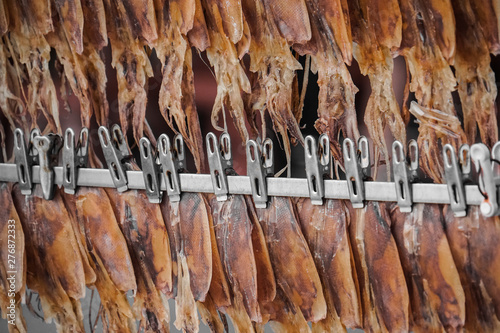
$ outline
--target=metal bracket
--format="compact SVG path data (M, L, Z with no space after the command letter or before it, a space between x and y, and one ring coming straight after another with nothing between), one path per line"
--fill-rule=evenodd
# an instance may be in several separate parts
M408 175L409 169L406 160L404 152L404 148L402 143L398 141L394 141L392 148L392 157L394 177L394 181L396 190L397 198L398 205L401 212L412 212L412 193L410 183L410 179Z
M261 148L257 142L253 140L248 140L246 145L247 165L247 171L250 181L252 191L252 195L256 208L266 208L268 201L267 184L266 177L272 175L274 170L273 155L273 144L271 140L267 138Z
M178 133L174 138L174 147L171 147L170 140L166 134L162 134L158 139L158 156L161 167L161 172L163 175L165 181L167 193L170 201L175 202L180 201L181 190L180 189L180 180L179 173L185 169L184 142L182 136Z
M120 129L116 124L112 129L113 135L113 140L111 140L109 130L105 127L100 125L98 132L100 142L106 162L115 186L119 193L128 190L128 182L126 172L127 167L125 163L130 158L126 144Z
M63 149L62 153L63 169L63 185L65 193L71 194L75 194L78 171L79 168L84 168L87 166L88 158L88 128L83 127L80 132L79 138L75 149L75 143L74 139L75 135L73 130L69 127L65 132Z
M461 172L458 166L457 157L456 159L455 151L452 145L446 144L443 148L443 152L444 168L445 174L450 200L450 205L453 212L456 217L461 217L466 216L466 207L467 209L463 180Z
M31 195L32 191L33 182L32 181L32 173L31 168L33 163L32 159L28 156L28 148L27 148L22 129L16 128L14 132L14 153L17 172L18 175L19 187L23 195Z
M225 132L219 137L219 145L217 145L217 139L214 133L210 132L206 137L207 153L209 165L214 191L218 201L225 201L229 192L227 178L227 173L233 171L233 166L231 152L231 143L229 134Z
M161 180L160 175L160 168L156 161L157 161L157 156L156 152L152 147L151 142L146 137L142 137L139 142L140 155L141 159L141 164L145 186L146 192L148 198L151 203L160 203L162 199L162 193L160 189Z
M40 170L39 168L40 176L40 182L44 199L49 200L53 199L54 195L54 172L53 168L57 165L57 158L62 145L62 140L61 136L54 134L49 134L45 136L36 136L33 140L33 146L38 152Z
M319 138L317 145L313 136L307 136L305 140L305 166L311 203L314 205L322 205L325 193L324 186L324 178L329 176L331 171L330 144L328 135L322 134Z
M343 143L343 150L345 166L345 170L349 193L350 198L353 208L363 208L364 206L365 193L364 192L364 184L362 172L361 168L356 151L354 142L350 139L346 138Z

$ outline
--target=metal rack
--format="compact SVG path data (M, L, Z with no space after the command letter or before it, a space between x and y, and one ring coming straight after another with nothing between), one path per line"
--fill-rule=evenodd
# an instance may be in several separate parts
M228 194L252 195L257 207L265 207L269 196L310 197L314 204L322 204L323 199L337 199L350 200L354 207L363 207L365 201L397 202L402 211L411 211L412 203L450 204L457 216L464 216L468 205L480 205L484 215L493 216L499 213L497 198L500 177L496 175L494 162L500 152L500 144L495 145L491 154L485 145L464 146L460 151L460 168L452 146L446 146L443 153L447 184L418 183L416 177L418 166L418 148L415 141L410 142L409 149L411 157L407 163L402 144L396 141L393 146L393 160L394 182L382 182L368 180L370 176L370 160L367 140L363 136L356 145L350 138L343 141L346 176L347 180L324 179L332 171L328 137L321 135L317 144L313 137L306 137L305 157L307 178L273 178L272 142L268 139L261 143L251 140L247 144L247 162L248 176L235 175L232 166L230 137L225 133L220 136L218 146L216 137L212 132L207 137L207 151L211 174L196 174L184 173L185 163L183 138L177 135L172 146L166 134L159 137L157 152L146 138L141 139L140 144L142 171L132 171L128 166L130 156L120 129L115 125L111 136L107 128L100 127L99 134L108 169L86 168L88 153L86 129L83 129L75 146L73 130L67 129L63 144L60 136L42 136L36 131L32 131L27 147L21 130L15 130L15 164L0 163L0 182L19 182L23 194L30 195L33 184L42 184L45 199L51 199L54 185L63 187L67 193L75 193L76 187L114 187L121 191L129 189L146 190L151 202L160 202L164 191L174 201L178 201L182 192L214 193L219 201L225 200ZM463 183L470 176L471 158L479 171L479 185ZM57 165L57 156L62 146L63 167Z

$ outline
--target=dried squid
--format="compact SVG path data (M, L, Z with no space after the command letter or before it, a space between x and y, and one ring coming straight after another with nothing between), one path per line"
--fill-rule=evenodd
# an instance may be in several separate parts
M145 192L132 190L122 193L109 189L107 192L117 220L127 243L134 268L137 285L137 292L134 300L133 309L140 322L140 326L147 332L169 332L169 315L167 299L164 295L172 290L172 266L168 234L164 223L160 207L149 203Z
M138 142L143 135L147 100L146 88L147 78L153 75L150 62L143 45L143 41L152 44L157 38L157 28L153 0L147 0L143 1L137 0L130 1L104 0L106 15L114 20L107 20L107 29L112 51L112 66L116 68L118 85L118 109L120 117L120 123L122 131L126 136L131 123L135 141Z
M270 201L268 209L257 209L259 220L265 236L277 284L282 290L287 301L291 303L300 310L307 321L316 322L325 318L327 312L327 308L319 275L314 263L312 255L298 223L294 206L289 198L273 197Z
M258 133L254 113L260 111L263 125L260 137L266 137L265 128L265 118L264 114L266 110L270 115L275 131L281 135L288 163L290 163L291 153L290 140L287 133L295 140L303 144L304 140L298 123L301 119L296 119L292 109L292 88L296 71L302 68L299 62L295 59L285 38L281 36L279 30L270 14L272 5L261 0L243 0L242 5L244 14L250 30L251 38L249 51L250 57L250 65L249 70L255 74L253 80L253 87L248 108L251 114L248 120L253 123L254 131Z
M79 1L74 1L73 5L68 5L68 9L62 4L57 4L59 16L53 18L54 32L46 36L49 43L56 51L59 61L63 67L65 79L78 99L80 106L81 124L89 129L92 115L95 114L96 120L100 125L106 126L109 110L106 94L106 75L104 63L97 51L105 45L103 40L107 41L106 23L103 16L105 8L101 0L82 2L81 7ZM94 18L91 27L81 28L77 19L81 11ZM79 36L81 47L73 45L69 36Z
M420 164L424 172L436 182L443 182L444 172L442 161L441 148L444 144L451 143L456 149L467 140L456 115L452 97L452 93L456 88L456 81L448 62L453 60L453 56L455 52L455 25L450 2L446 1L430 0L425 2L420 0L399 1L403 22L403 37L400 52L405 58L411 74L410 90L414 92L418 104L413 102L410 111L416 118L419 124L419 132L418 143L420 150Z
M297 208L299 219L305 239L307 240L323 283L325 294L330 302L328 306L328 310L338 316L345 327L356 328L362 326L362 315L357 282L357 278L354 267L349 237L347 232L349 221L348 211L343 201L337 200L327 200L322 207L313 205L310 199L300 199L297 203Z
M54 320L59 332L84 332L83 321L83 316L79 299L85 297L85 286L86 280L83 259L78 248L76 236L70 222L70 218L61 197L56 190L54 200L49 201L42 198L41 186L36 185L31 196L24 197L15 185L13 192L13 197L25 237L27 265L27 286L39 294L45 320L49 321Z
M9 17L11 18L9 40L12 47L10 52L16 63L19 64L17 70L19 76L21 71L27 73L27 91L21 93L25 99L25 104L31 117L31 123L36 124L38 116L41 112L48 122L48 128L53 132L61 133L61 127L59 121L59 114L57 96L56 90L51 75L49 68L50 54L50 47L43 35L51 32L53 28L50 5L49 1L15 1L13 2L8 2L9 12Z
M156 13L160 35L168 40L168 44L163 38L159 39L155 46L156 53L162 64L162 72L163 76L159 98L160 111L170 127L182 134L183 138L194 157L197 169L201 171L205 169L203 146L198 116L196 112L192 66L192 56L187 34L194 26L196 10L196 0L185 1L173 0L163 1L155 0Z
M444 207L444 226L454 260L458 270L465 295L465 330L473 332L497 332L500 328L500 280L498 276L500 252L498 246L500 239L500 222L498 217L490 218L483 217L476 205L469 208L468 217L455 217L449 207Z
M96 277L95 281L92 285L98 291L103 310L101 315L104 331L132 331L136 330L134 315L125 294L131 290L138 290L132 262L125 239L119 227L110 202L104 189L94 188L80 188L74 196L65 195L65 200L68 210L75 209L77 224L77 234L85 248Z
M2 317L8 321L9 332L26 332L27 327L23 316L22 315L21 302L25 302L26 274L26 266L25 239L20 219L13 202L11 194L12 186L6 183L0 183L0 200L4 205L0 214L0 249L3 249L0 253L0 305L2 308Z
M385 127L388 126L394 138L402 142L406 142L406 128L392 86L393 63L391 50L400 46L401 39L402 19L397 0L357 0L349 2L349 7L354 45L354 56L358 63L362 74L369 76L372 91L365 110L364 120L371 138L376 149L388 161L390 157L384 133ZM387 179L390 179L390 167L387 167ZM381 155L376 154L376 163Z
M464 127L468 142L473 144L476 140L478 126L482 142L491 147L498 141L497 109L495 101L497 94L495 75L490 66L490 58L488 44L483 32L477 23L478 19L473 10L471 0L451 0L455 15L457 36L455 62L455 73L458 83L458 91L464 116Z
M227 201L219 202L215 196L209 201L212 209L213 224L219 252L224 269L225 275L232 288L233 302L238 303L243 303L246 312L252 321L258 322L262 321L258 300L257 275L257 268L253 250L252 239L252 223L248 215L246 203L244 197L240 195L234 195L229 197Z
M410 295L410 305L412 317L413 330L423 332L457 332L463 329L465 317L465 300L464 293L460 280L443 227L443 219L441 209L438 205L424 204L416 204L411 213L402 213L395 205L392 209L391 214L393 232L398 248Z
M355 210L349 206L351 216L355 217L351 222L349 230L360 290L361 300L363 308L363 328L370 331L377 332L408 331L410 327L409 316L409 298L408 291L396 244L391 232L391 220L385 203L369 201L364 208Z
M240 63L239 56L235 44L243 37L243 14L240 0L232 0L223 2L214 0L202 0L203 7L210 40L210 45L206 50L207 56L211 65L213 66L217 84L217 93L212 112L212 126L218 130L223 130L227 128L225 108L228 108L231 115L234 121L235 126L243 141L246 142L249 137L248 131L245 122L246 117L241 92L251 93L250 83L243 68ZM219 120L221 113L223 117L223 126L220 127ZM235 17L229 22L224 22L224 18ZM241 20L235 19L241 16Z
M312 61L312 71L317 72L319 89L318 104L318 119L314 124L319 133L327 133L330 139L333 157L337 160L343 161L339 142L340 136L358 139L360 135L357 125L356 112L354 104L354 95L358 91L353 82L350 74L343 60L343 55L335 40L335 36L330 25L326 23L325 15L321 9L322 2L318 0L306 1L311 24L312 38L307 44L295 44L294 48L301 54L310 54ZM341 16L333 16L332 19L343 21Z
M496 55L500 53L500 37L499 33L500 13L500 2L493 0L471 0L470 3L476 17L478 23L487 42L489 49L492 54Z
M12 57L11 52L12 47L8 38L4 37L0 42L0 108L7 119L11 128L12 129L17 127L21 128L26 132L30 130L27 126L29 123L24 102L20 97L21 95L21 84L19 80L17 66L19 66ZM13 64L8 60L13 60Z
M198 331L199 322L197 312L196 301L204 301L211 285L213 266L209 216L207 210L207 205L203 196L196 193L183 193L179 202L170 202L166 197L161 205L163 217L167 228L170 241L170 249L173 265L173 288L170 296L175 297L176 305L176 320L174 324L177 328L192 332Z

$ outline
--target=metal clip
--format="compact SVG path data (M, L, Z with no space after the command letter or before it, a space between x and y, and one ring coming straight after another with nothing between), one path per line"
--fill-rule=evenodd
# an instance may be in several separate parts
M218 201L225 201L229 192L227 180L227 172L233 168L231 153L231 144L229 134L225 132L220 136L219 140L220 150L217 144L217 139L214 133L210 132L206 137L207 153L210 170L214 191Z
M419 167L419 155L418 144L416 140L413 139L409 141L408 146L409 167L410 175L410 181L412 182L416 181L419 177L418 173Z
M128 160L129 156L125 141L119 127L115 125L112 129L113 135L113 141L111 140L109 132L107 128L103 126L100 126L98 132L100 142L108 168L110 172L113 182L118 192L125 192L128 188L128 182L126 172L127 167L125 163Z
M271 139L270 138L266 138L263 143L262 146L262 153L263 161L264 173L266 177L273 176L274 176L274 162L273 147L273 143Z
M412 212L412 193L410 184L410 180L408 174L408 166L405 159L404 148L402 143L398 141L394 141L392 148L392 157L394 176L394 180L396 189L397 199L398 205L401 212Z
M461 166L461 170L464 183L472 180L471 175L471 162L470 151L470 147L468 144L464 144L460 147L459 152L459 158Z
M139 142L140 154L141 160L141 164L145 186L146 192L148 198L151 203L160 203L162 199L162 193L160 189L161 180L160 175L160 168L156 161L157 161L157 156L156 152L152 149L151 142L146 137L142 137Z
M490 153L487 146L481 143L472 145L470 152L472 160L475 162L476 169L479 173L479 186L482 190L485 198L481 204L480 209L483 215L487 217L492 217L498 213L498 206L497 189L493 173L493 166L490 157Z
M309 190L312 205L322 205L325 192L324 187L324 178L329 176L331 171L330 154L330 145L328 136L326 134L322 134L319 138L317 146L316 141L313 136L307 136L305 140L305 164Z
M53 134L49 134L45 136L36 136L33 140L33 147L38 150L38 154L40 169L40 181L44 199L49 200L53 199L54 195L54 181L55 177L53 168L57 163L57 157L62 145L62 139L59 135Z
M443 148L443 152L444 168L448 189L450 200L450 205L453 212L456 217L461 217L466 216L466 210L467 206L466 203L464 186L461 172L458 166L457 157L456 159L455 151L452 145L446 144Z
M249 177L252 191L252 195L256 208L266 208L268 200L267 185L264 162L263 153L260 148L258 143L254 140L248 140L246 144L247 166L247 173Z
M370 156L368 139L364 136L361 136L358 141L358 148L361 168L364 179L368 179L371 178L371 171Z
M171 148L170 140L166 134L162 134L158 139L158 156L161 167L161 171L165 181L167 192L170 201L175 202L179 202L181 193L179 172L183 171L185 167L184 142L182 136L179 134L175 136L174 141L175 147Z
M24 137L24 133L20 128L16 128L14 132L14 150L15 160L19 183L19 187L23 195L31 195L32 191L32 174L31 168L33 163L32 159L28 155L28 151Z
M354 143L350 138L345 138L343 144L343 152L345 164L345 170L346 176L349 192L350 198L353 208L364 208L364 185L362 172L356 152Z
M70 128L68 128L65 133L62 155L63 167L63 185L65 193L71 194L75 194L78 171L78 168L82 168L87 166L88 158L88 128L83 127L80 132L79 138L75 150L74 131Z

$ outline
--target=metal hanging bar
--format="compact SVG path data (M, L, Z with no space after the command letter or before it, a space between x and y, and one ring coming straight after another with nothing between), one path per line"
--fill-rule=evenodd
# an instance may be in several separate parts
M310 197L307 178L284 178L266 177L268 196ZM414 203L450 204L447 184L414 183L410 185ZM115 187L112 177L108 169L81 168L77 174L76 186L101 187ZM395 182L364 181L365 200L376 201L397 202ZM199 174L179 173L180 192L189 192L214 193L214 190L210 174ZM328 180L324 180L325 199L350 199L347 180ZM250 176L233 176L227 175L228 193L235 194L252 195ZM0 163L0 181L7 182L19 182L15 164ZM480 205L484 199L477 185L464 185L467 205ZM126 171L128 182L128 188L133 189L143 190L146 188L142 171ZM54 184L61 186L63 182L63 167L57 165L54 169ZM34 165L31 171L31 179L34 184L40 184L40 166ZM161 190L166 192L165 182L162 182Z

